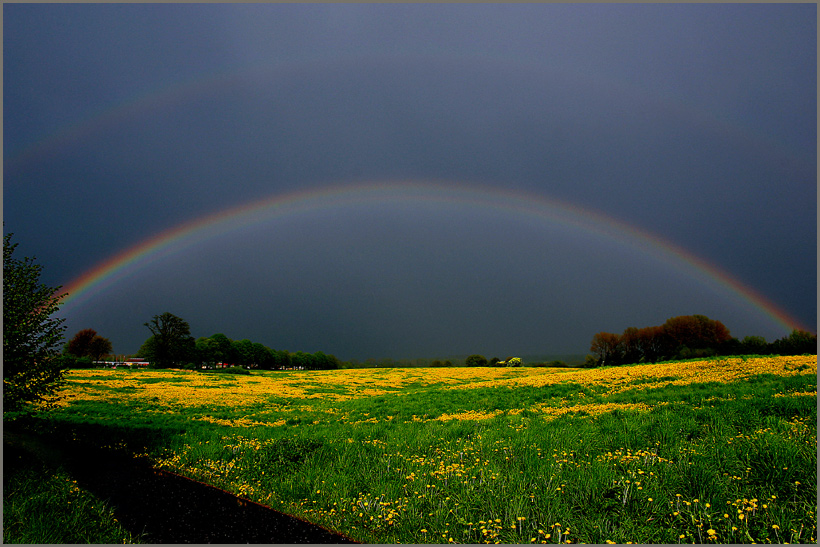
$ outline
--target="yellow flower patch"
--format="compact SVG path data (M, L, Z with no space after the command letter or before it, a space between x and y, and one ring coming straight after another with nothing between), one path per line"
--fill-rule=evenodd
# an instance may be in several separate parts
M258 405L271 409L278 408L269 401L300 401L314 400L325 403L365 398L400 392L408 386L441 386L445 389L469 389L493 387L528 388L571 382L586 386L603 387L609 394L634 389L647 389L704 382L734 382L764 373L786 376L803 373L817 374L817 361L815 356L773 357L751 358L733 357L669 363L637 365L601 369L497 368L493 367L364 369L294 372L259 371L249 375L226 376L188 371L153 371L72 370L67 375L67 388L59 404L64 407L80 401L120 402L124 400L147 404L159 410L214 406L235 409ZM616 409L646 411L651 408L643 404L574 404L567 400L556 407L543 403L529 409L553 417L573 412L583 412L593 416ZM498 415L501 411L464 410L440 415L436 420L485 420ZM230 425L253 426L263 423L249 418L245 420L229 420ZM316 411L340 417L340 409L316 407ZM816 391L782 394L782 396L816 396ZM313 407L299 405L299 412L315 411ZM506 409L508 413L520 413L522 409ZM274 418L273 426L279 423L279 418ZM575 398L583 400L583 392Z

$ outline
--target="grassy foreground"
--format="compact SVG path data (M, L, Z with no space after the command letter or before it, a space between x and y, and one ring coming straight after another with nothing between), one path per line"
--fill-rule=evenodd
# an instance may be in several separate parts
M737 357L584 370L529 368L372 369L298 372L255 372L244 376L180 371L72 370L62 407L43 415L38 426L151 457L156 466L187 475L372 543L686 543L817 542L816 421L817 357Z
M141 543L141 536L132 534L123 528L114 516L112 508L88 492L81 489L75 480L61 468L45 465L20 456L18 461L10 464L8 458L15 457L6 452L4 456L4 474L8 479L4 480L3 503L3 543L49 544L64 543L70 544L83 543Z

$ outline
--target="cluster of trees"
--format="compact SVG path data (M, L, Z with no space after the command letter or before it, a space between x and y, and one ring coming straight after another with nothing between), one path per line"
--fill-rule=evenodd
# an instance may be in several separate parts
M599 366L646 362L651 363L667 360L727 355L756 354L760 355L775 354L790 355L817 352L817 336L804 331L796 330L789 335L770 344L758 336L747 336L742 341L732 337L728 328L722 323L702 315L689 315L670 318L663 325L640 328L629 327L621 334L601 332L594 335L590 347L591 354L587 361L587 366Z
M269 370L299 369L308 370L340 369L341 361L333 355L328 355L320 351L312 354L300 351L292 352L285 350L275 350L257 342L252 342L248 339L232 340L223 334L215 334L209 337L201 337L196 340L195 344L198 362L207 366L214 366L218 363L227 363L248 368L257 368Z
M769 355L794 355L817 354L817 335L796 328L788 335L769 343L762 336L746 336L743 340L731 339L723 346L722 350L724 355L741 355L746 354Z
M335 369L341 366L340 360L334 356L318 352L312 354L299 351L274 350L260 343L246 339L232 340L220 332L209 337L192 338L190 328L186 321L168 312L152 318L145 326L149 328L151 335L140 348L138 356L146 359L156 368L180 367L197 368L202 366L213 367L223 365L272 370L277 370L294 368L306 370L315 369Z
M100 360L112 352L112 345L110 340L101 336L93 329L83 329L75 334L73 338L64 346L63 350L62 361L65 366L73 368L87 368L93 366L94 362Z

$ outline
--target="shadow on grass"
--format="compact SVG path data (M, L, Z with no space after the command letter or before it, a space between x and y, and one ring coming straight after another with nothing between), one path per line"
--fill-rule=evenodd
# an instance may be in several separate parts
M153 469L145 459L136 458L132 455L160 441L165 432L143 428L127 428L94 424L36 423L18 421L4 425L4 448L17 456L10 461L7 457L4 474L15 473L14 462L27 457L35 457L54 467L62 467L76 480L78 485L111 505L123 527L151 543L356 543L351 538L205 484L172 473Z

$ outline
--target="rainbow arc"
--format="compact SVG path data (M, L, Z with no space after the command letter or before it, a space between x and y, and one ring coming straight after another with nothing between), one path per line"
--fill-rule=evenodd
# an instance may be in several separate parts
M651 233L610 217L568 203L527 192L454 183L415 181L401 181L327 186L281 194L203 216L162 232L103 261L66 285L63 290L68 293L62 308L64 313L89 301L162 258L180 252L200 242L252 226L291 216L362 205L377 206L393 203L410 204L450 204L461 207L489 208L500 215L515 214L556 223L572 229L625 243L663 262L682 267L690 276L707 281L720 290L748 303L787 332L803 326L761 294L710 263L688 251Z

